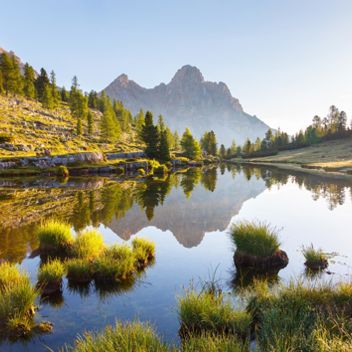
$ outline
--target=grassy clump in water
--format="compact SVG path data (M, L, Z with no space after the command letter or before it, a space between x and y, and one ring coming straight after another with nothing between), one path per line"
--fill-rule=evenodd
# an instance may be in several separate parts
M333 345L345 344L346 336L352 337L352 284L339 285L335 287L327 284L320 285L314 284L303 284L299 282L289 285L274 293L262 287L255 289L255 294L250 298L247 310L252 314L257 327L257 341L261 351L291 351L332 352L343 351L343 349L331 349Z
M44 284L44 285L48 284L61 282L62 278L65 273L65 268L61 261L60 261L56 259L47 262L40 267L38 273L38 283L40 284Z
M27 275L22 272L14 265L5 262L0 264L0 330L3 333L8 333L13 336L19 337L27 335L33 327L33 323L32 319L35 312L35 300L37 296L37 291L33 288Z
M89 260L85 259L71 259L66 262L67 277L71 282L80 283L87 283L91 281L93 276L93 271L92 264Z
M73 238L70 227L67 223L62 222L55 220L49 220L44 223L38 228L37 233L39 239L41 251L50 251L54 252L67 251L73 242Z
M103 332L96 334L86 333L84 336L77 339L73 348L67 348L66 351L79 352L113 352L117 351L122 352L138 351L143 352L165 352L169 351L168 347L162 343L157 335L149 325L142 324L137 322L124 324L117 322L115 326L107 326Z
M307 247L303 247L302 253L306 261L305 264L308 267L312 267L327 264L328 262L328 256L320 249L315 249L313 245L311 243L311 246Z
M101 254L104 249L104 245L103 236L97 230L93 229L94 230L89 230L79 233L73 244L72 249L72 255L76 258L81 258L92 259L97 257Z
M204 291L199 293L193 289L189 289L184 296L178 299L179 309L179 319L181 323L181 333L186 335L210 333L215 334L236 334L242 337L248 336L251 319L250 315L245 311L236 310L230 302L225 300L222 292Z
M143 267L147 265L155 256L155 244L152 242L143 238L138 238L138 237L133 239L132 244L133 250L137 264L139 267Z
M231 232L231 237L239 252L249 255L263 257L271 256L276 253L279 249L280 243L278 239L277 230L273 228L268 224L260 222L254 222L244 221L233 225Z

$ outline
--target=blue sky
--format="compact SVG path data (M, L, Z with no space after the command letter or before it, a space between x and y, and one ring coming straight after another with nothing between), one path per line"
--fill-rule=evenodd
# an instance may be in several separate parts
M168 82L179 68L185 64L196 65L207 80L226 82L234 96L240 99L245 111L256 115L273 127L279 127L291 133L308 124L315 113L325 116L330 105L334 104L352 116L352 0L213 0L147 0L114 0L0 0L1 17L0 30L0 47L15 51L24 61L28 61L37 69L43 66L49 70L54 69L60 85L70 86L72 75L77 75L82 88L100 90L121 73L127 73L129 77L145 87L152 87L161 82Z

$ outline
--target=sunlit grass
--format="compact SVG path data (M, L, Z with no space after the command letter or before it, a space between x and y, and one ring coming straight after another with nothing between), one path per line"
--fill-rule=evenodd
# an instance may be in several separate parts
M185 295L178 299L179 313L179 318L183 332L187 334L198 333L229 334L237 334L241 336L247 336L251 322L251 316L245 311L236 310L230 302L225 300L223 295L221 293L217 293L205 291L199 293L192 289L185 292Z
M65 273L65 268L62 262L56 259L54 260L49 261L41 266L38 271L38 282L41 283L45 284L61 282L62 278Z
M71 231L70 226L66 223L55 220L49 220L45 222L38 228L37 233L39 239L40 245L41 250L57 251L60 252L61 250L66 251L70 245L72 245L73 241L73 237Z
M306 261L305 263L308 267L310 266L322 264L327 263L328 260L328 256L320 249L315 249L312 244L311 245L307 247L303 247L302 252L304 257Z
M74 348L66 348L66 351L79 352L161 352L165 352L169 351L168 347L162 342L154 331L149 325L136 322L123 324L118 321L115 326L108 326L101 332L96 334L90 333L86 333L83 337L79 337L75 342Z
M102 253L104 246L103 237L101 233L94 229L93 230L89 230L79 233L73 244L72 249L72 255L77 258L83 258L90 259L98 257Z
M70 281L78 283L86 283L90 281L92 279L93 275L93 271L92 264L89 260L85 259L71 259L66 262L67 277Z
M280 244L278 237L277 230L273 228L268 224L261 222L254 222L244 221L233 225L231 232L231 237L233 241L236 246L237 250L245 254L256 256L264 257L273 255L279 250Z
M137 237L133 239L132 244L133 250L138 266L143 267L147 265L149 261L151 261L155 256L155 244L152 242L143 238L139 238Z

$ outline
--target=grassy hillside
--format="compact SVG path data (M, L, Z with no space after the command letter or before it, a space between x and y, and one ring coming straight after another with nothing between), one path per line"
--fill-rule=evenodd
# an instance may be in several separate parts
M52 110L45 109L39 102L19 97L12 97L0 96L0 136L4 135L9 136L13 139L4 146L0 140L0 158L27 156L34 156L38 150L48 149L52 155L70 153L89 151L140 151L140 146L136 141L136 135L135 131L123 134L120 140L117 144L106 143L101 139L99 131L99 125L102 114L98 111L93 111L94 115L94 132L93 136L89 136L85 133L81 136L76 136L76 120L71 116L69 108L67 104L61 103L59 108ZM87 130L86 121L83 121L83 131Z
M307 168L321 168L327 171L352 171L352 138L347 138L345 139L335 140L329 141L303 148L294 150L280 152L279 154L272 156L250 159L250 161L263 162L293 164Z

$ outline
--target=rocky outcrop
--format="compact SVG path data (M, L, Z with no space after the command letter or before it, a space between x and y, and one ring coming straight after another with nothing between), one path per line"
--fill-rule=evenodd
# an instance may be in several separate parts
M44 169L61 165L87 164L96 164L100 163L104 161L104 157L103 153L97 152L88 152L84 153L79 153L63 155L52 156L34 157L29 157L17 158L13 160L9 161L0 161L0 169L4 169L20 167L36 167L42 169Z
M256 117L245 113L238 99L234 98L226 84L222 82L217 83L205 81L202 74L198 68L187 65L179 69L168 85L163 83L151 89L143 88L123 74L104 89L105 93L112 98L120 100L135 114L141 108L152 111L156 115L163 114L169 126L180 133L184 132L185 127L190 127L193 133L199 138L205 131L214 130L220 142L229 145L234 138L240 145L248 137L253 140L257 137L263 137L269 127Z

